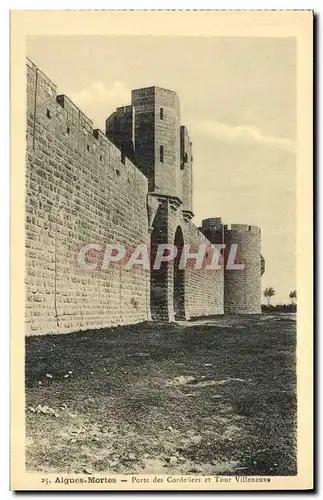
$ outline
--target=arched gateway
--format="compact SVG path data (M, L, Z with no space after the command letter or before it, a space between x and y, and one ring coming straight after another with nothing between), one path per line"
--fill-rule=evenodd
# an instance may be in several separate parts
M150 274L151 278L150 287L150 296L151 318L156 321L164 321L185 320L185 269L181 269L180 262L182 252L184 244L184 238L182 229L179 224L174 233L170 230L169 218L162 216L163 207L159 207L157 214L160 217L155 217L155 221L153 229L151 233L151 259ZM169 252L173 252L177 254L168 261L161 260L160 265L156 265L156 256L159 255L159 260L162 253L166 256ZM161 249L165 247L169 247L163 253Z

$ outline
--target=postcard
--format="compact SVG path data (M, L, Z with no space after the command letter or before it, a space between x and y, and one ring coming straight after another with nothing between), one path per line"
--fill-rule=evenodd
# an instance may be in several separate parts
M313 490L313 13L309 11L11 11L11 490Z

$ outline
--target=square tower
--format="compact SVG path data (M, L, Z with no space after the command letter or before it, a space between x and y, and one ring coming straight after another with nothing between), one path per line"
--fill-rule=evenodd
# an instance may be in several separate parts
M132 105L135 111L134 141L135 145L135 163L148 178L150 192L182 198L180 159L180 115L178 98L176 92L158 87L149 87L132 91Z

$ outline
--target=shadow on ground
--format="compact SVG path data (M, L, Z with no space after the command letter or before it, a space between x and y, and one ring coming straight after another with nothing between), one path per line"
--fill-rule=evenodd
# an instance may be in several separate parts
M294 314L274 314L255 317L224 318L167 325L145 324L69 334L26 338L26 453L27 469L48 472L85 473L175 473L296 475L295 446L296 388L295 362L296 324Z

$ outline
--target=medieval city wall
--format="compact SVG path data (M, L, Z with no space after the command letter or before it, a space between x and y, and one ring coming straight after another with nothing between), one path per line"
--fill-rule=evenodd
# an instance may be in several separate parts
M189 219L183 217L182 210L171 200L164 199L161 203L154 222L155 229L152 233L152 245L167 243L175 244L180 250L183 245L189 245L189 251L193 254L198 252L201 245L205 246L205 261L200 269L196 267L196 259L193 257L188 260L185 268L182 272L183 282L179 286L184 294L182 312L179 319L189 319L200 316L223 314L224 310L223 300L224 296L224 269L208 269L207 265L211 263L213 252L211 244L208 240ZM167 265L162 269L156 272L152 271L152 292L151 299L153 320L175 320L174 313L177 307L174 302L174 296L181 293L174 282L174 265ZM183 240L176 241L176 235L179 232Z
M202 243L211 244L182 211L180 200L162 200L153 224L148 215L149 209L147 195L149 190L147 177L99 130L93 130L92 122L64 95L57 95L56 86L29 60L27 68L26 203L26 267L25 271L26 293L26 335L61 333L136 323L153 319L174 320L174 267L168 264L165 279L151 275L151 270L138 266L127 268L126 263L134 249L141 244L150 245L153 232L158 233L159 242L174 243L176 229L180 226L184 244L190 244L193 252ZM196 269L193 261L184 269L183 296L186 318L223 313L224 270ZM125 259L104 268L104 252L107 244L121 244L128 250ZM153 317L152 296L162 313L161 317ZM84 256L79 252L86 244L98 245Z
M224 268L218 269L208 269L207 265L211 264L213 252L210 242L208 240L191 221L184 221L184 236L186 240L190 242L193 248L198 249L200 244L206 246L205 265L200 269L196 269L194 258L188 267L186 273L186 280L187 292L185 296L185 304L188 317L191 318L202 316L224 314Z
M32 63L28 63L27 90L27 148L26 201L26 334L34 334L64 332L139 322L149 319L149 271L140 268L127 270L122 262L104 271L100 270L103 252L92 256L99 261L97 270L89 271L80 268L78 261L79 250L87 243L102 245L109 243L120 243L131 249L141 243L147 242L148 232L146 197L148 187L146 178L126 157L122 163L119 150L99 131L93 131L91 122L64 96L59 97L57 102L55 85L40 71Z

